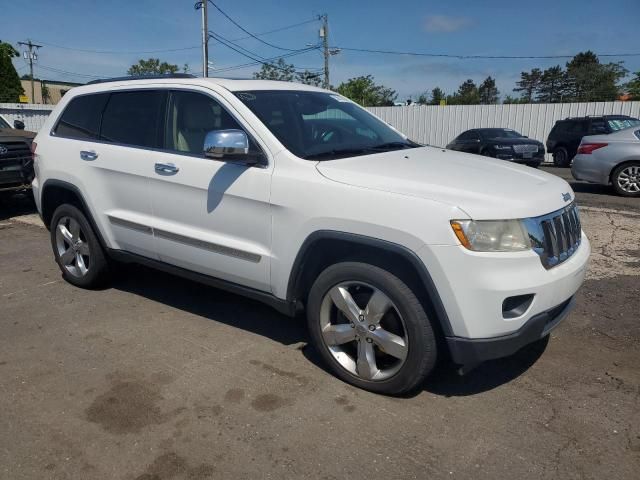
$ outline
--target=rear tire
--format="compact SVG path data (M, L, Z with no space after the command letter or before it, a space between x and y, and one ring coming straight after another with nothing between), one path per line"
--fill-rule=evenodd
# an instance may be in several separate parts
M568 167L571 163L569 158L568 151L563 147L558 147L553 153L553 159L555 167Z
M397 395L409 392L420 386L436 364L437 354L437 343L431 323L416 295L402 280L384 269L369 264L356 262L345 262L330 266L319 275L311 288L307 304L307 317L309 330L315 347L331 371L342 380L360 388L382 394Z
M63 278L68 282L78 287L91 289L103 286L110 277L109 261L93 230L84 213L74 206L69 204L63 204L56 209L52 217L51 226L51 241L55 259L62 273Z
M611 176L612 185L618 195L629 197L640 197L640 161L634 161L618 166L613 172Z

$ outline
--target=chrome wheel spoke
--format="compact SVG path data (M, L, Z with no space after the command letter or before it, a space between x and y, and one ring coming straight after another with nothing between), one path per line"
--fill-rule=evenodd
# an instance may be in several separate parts
M392 305L390 299L384 293L379 290L375 290L368 302L365 310L364 315L368 323L378 325L383 317Z
M60 255L60 259L63 265L67 266L72 265L76 257L76 253L72 247L70 247Z
M73 241L73 236L72 234L63 223L59 223L57 229L57 235L61 236L61 239L63 239L70 243L74 242Z
M346 317L351 322L357 322L361 313L359 308L346 288L337 285L330 290L329 294L334 304Z
M76 265L81 275L85 275L87 273L88 269L86 266L83 256L79 253L76 253L75 257L76 261Z
M350 324L337 324L335 325L327 325L322 331L326 343L331 346L340 345L356 340L355 330Z
M376 362L374 349L372 343L367 342L363 339L358 342L357 359L356 368L358 375L367 380L373 379L379 372Z
M371 337L374 343L384 352L398 359L403 360L406 358L407 352L406 344L403 338L384 329L380 328L372 332Z

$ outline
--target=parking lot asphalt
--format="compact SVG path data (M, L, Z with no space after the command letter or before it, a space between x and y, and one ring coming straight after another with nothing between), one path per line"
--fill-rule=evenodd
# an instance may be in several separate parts
M462 378L449 366L441 366L418 393L402 399L371 394L348 386L325 372L311 348L302 321L282 316L268 307L233 295L140 267L125 267L110 287L96 292L74 288L62 280L52 256L48 232L39 226L30 200L18 197L0 207L0 479L129 479L134 480L296 478L400 478L637 479L640 466L640 260L638 200L613 197L605 189L582 191L574 185L593 252L588 279L578 295L576 310L555 330L548 345L526 349L509 358L484 364ZM551 173L566 175L566 169L551 169Z

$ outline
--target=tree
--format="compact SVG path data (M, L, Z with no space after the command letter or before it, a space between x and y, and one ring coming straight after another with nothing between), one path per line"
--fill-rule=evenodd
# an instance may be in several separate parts
M318 87L322 86L323 80L319 73L315 73L305 70L306 71L296 73L296 82Z
M447 103L454 105L471 105L480 103L480 98L478 89L476 85L472 79L468 79L459 86L458 91L447 99Z
M483 82L478 89L478 92L481 104L494 104L498 103L499 92L496 86L495 80L489 75Z
M542 103L555 103L562 102L567 93L567 76L560 65L559 65L545 69L542 74L537 88L536 101Z
M416 104L421 105L428 105L429 103L429 95L428 91L426 91L418 95L417 99L415 101Z
M11 44L0 41L0 102L15 103L19 102L19 98L24 92L18 75L12 62L12 58L20 56L18 52Z
M517 104L528 103L528 101L527 100L522 98L512 97L508 95L503 99L503 104Z
M43 82L41 82L41 94L43 103L46 104L51 100L50 96L50 92L48 86Z
M440 104L442 100L446 100L446 96L443 90L438 87L436 87L432 90L431 94L431 98L430 103L432 105L441 105Z
M263 63L259 72L255 72L253 76L256 79L269 80L290 81L288 82L294 81L295 77L296 77L295 66L291 64L287 64L281 57L276 63Z
M163 75L176 73L179 69L177 65L164 62L161 63L158 58L150 58L146 60L141 59L135 64L130 67L127 72L128 75L142 76L145 75Z
M627 93L631 96L631 100L640 100L640 71L634 73L635 77L629 82L625 86Z
M515 92L521 92L521 98L525 100L525 103L533 103L534 95L537 91L539 87L542 76L542 72L539 68L535 68L528 72L521 72L521 79L516 83L517 87L512 90Z
M617 100L620 89L617 83L629 72L619 63L601 64L597 56L591 50L577 54L566 66L567 87L569 100L576 102L607 101Z
M349 79L338 86L336 90L337 92L363 106L392 106L398 94L393 90L382 85L377 85L374 80L373 76L368 75Z

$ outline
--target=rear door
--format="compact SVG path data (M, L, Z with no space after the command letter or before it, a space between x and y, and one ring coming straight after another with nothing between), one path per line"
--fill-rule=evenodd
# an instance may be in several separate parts
M577 120L572 122L567 131L568 133L568 139L567 143L568 151L568 156L570 160L576 155L577 151L583 137L588 134L588 130L589 120L585 119L583 120Z
M160 260L190 270L264 291L270 291L269 273L271 254L271 213L269 199L273 164L248 165L238 161L225 161L205 158L203 151L204 140L207 133L214 130L238 129L246 131L250 139L257 139L248 125L243 123L224 98L207 89L171 91L166 119L163 151L153 153L156 171L151 182L153 205L155 242ZM251 140L250 152L267 151Z

